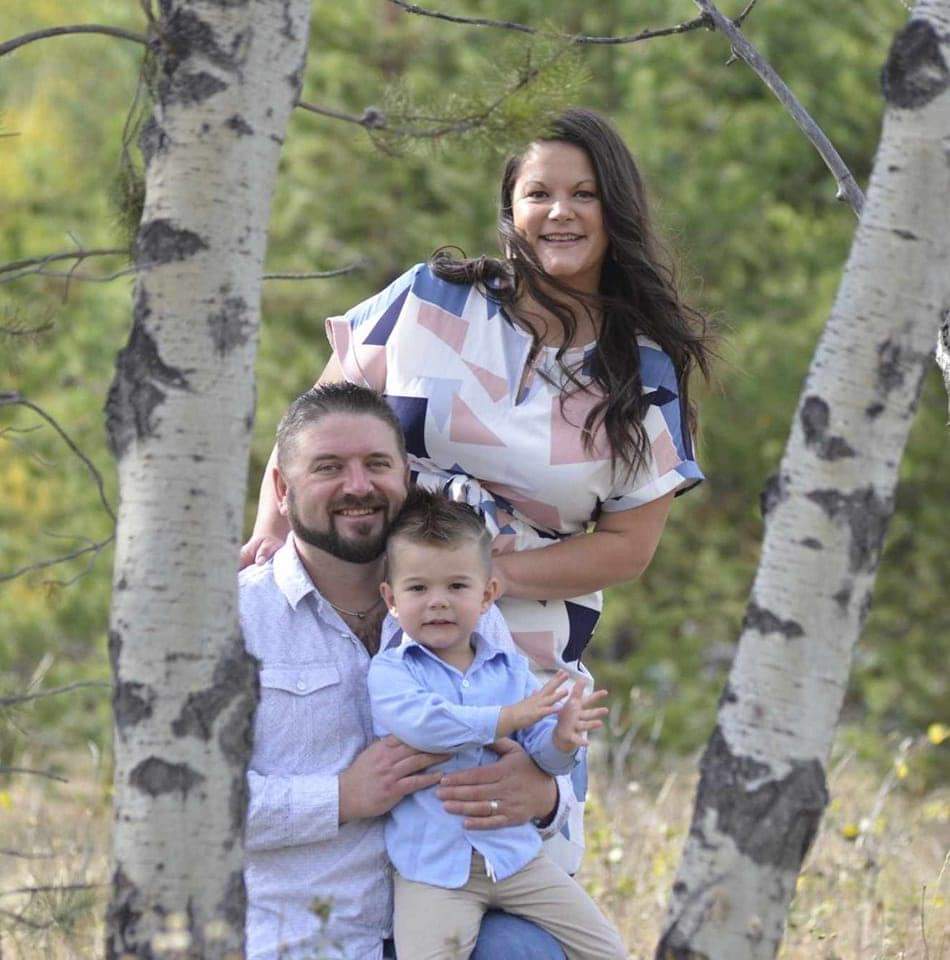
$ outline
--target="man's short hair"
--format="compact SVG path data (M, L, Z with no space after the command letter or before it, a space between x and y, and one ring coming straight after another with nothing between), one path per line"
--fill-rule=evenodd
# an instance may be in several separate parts
M443 495L415 486L410 489L404 504L391 525L387 545L387 552L391 575L393 564L393 541L447 548L456 547L465 542L472 542L478 546L482 561L487 571L491 565L491 549L492 537L481 516L467 503L454 501Z
M316 386L307 391L291 403L277 428L277 465L283 472L299 433L302 429L318 422L328 415L338 413L374 416L392 428L402 460L407 460L405 440L401 424L392 409L381 395L369 388L347 382L335 382Z

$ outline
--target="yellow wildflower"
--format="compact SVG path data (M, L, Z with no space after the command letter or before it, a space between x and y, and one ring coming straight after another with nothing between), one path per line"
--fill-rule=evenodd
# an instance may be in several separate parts
M934 745L939 745L950 736L950 727L942 723L933 723L928 727L927 734L928 740Z

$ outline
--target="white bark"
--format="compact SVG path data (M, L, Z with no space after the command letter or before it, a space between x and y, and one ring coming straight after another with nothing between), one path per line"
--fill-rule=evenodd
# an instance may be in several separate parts
M720 704L718 725L705 752L694 814L657 955L665 960L756 960L776 955L799 869L817 828L827 800L825 769L847 681L853 648L867 613L884 534L893 506L898 469L937 331L950 304L950 0L921 0L893 45L884 73L885 121L867 199L836 302L809 371L779 473L764 495L766 530L762 554L731 675Z
M142 132L147 198L135 250L138 273L131 338L120 354L107 405L108 432L118 463L120 498L110 637L115 683L115 787L114 874L107 943L109 957L152 957L174 948L177 956L209 958L242 956L245 898L242 871L242 830L246 801L245 773L256 692L256 666L244 652L236 615L236 574L254 401L253 379L267 223L281 142L300 86L306 54L309 8L308 0L161 0L155 32L154 115Z

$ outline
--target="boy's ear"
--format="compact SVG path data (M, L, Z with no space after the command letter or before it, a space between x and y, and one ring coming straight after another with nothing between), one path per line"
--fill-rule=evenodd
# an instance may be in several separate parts
M499 594L500 586L498 579L494 577L490 577L485 586L481 608L481 612L485 613L491 605L497 598Z
M380 592L387 607L393 615L396 615L395 600L393 591L389 583L384 580L380 585Z

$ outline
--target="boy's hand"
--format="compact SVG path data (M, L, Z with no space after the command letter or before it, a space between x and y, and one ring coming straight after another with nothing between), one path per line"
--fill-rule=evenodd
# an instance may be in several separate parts
M595 691L588 696L584 696L585 684L583 679L578 679L560 709L553 737L554 744L559 750L569 753L582 746L588 746L588 731L602 727L601 718L608 713L608 707L598 707L594 705L608 695L605 689Z
M557 711L558 705L564 698L563 684L570 677L566 671L560 670L547 683L533 694L514 704L504 707L501 711L496 731L496 738L506 737L518 730L529 726Z

